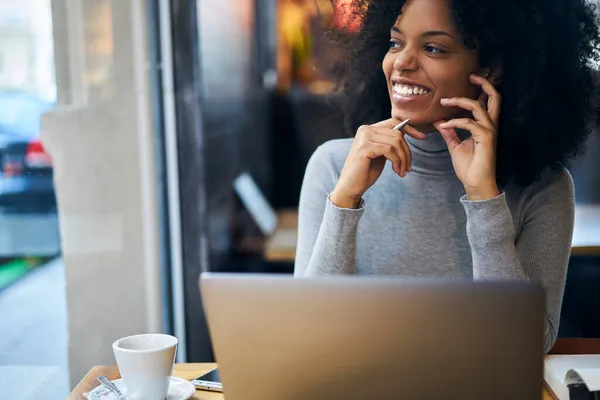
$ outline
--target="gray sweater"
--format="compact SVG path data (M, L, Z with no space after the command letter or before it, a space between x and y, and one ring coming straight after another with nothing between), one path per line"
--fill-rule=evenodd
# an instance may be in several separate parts
M547 292L545 350L549 351L556 339L571 245L574 219L574 189L571 177L567 170L556 172L547 171L535 183L525 188L508 184L498 197L483 201L468 201L463 186L455 175L445 142L438 133L430 133L422 142L406 136L413 155L413 172L402 178L395 174L388 162L379 180L366 192L358 209L341 209L330 203L329 196L336 184L352 143L352 138L329 141L318 148L308 162L301 193L299 211L299 232L295 269L295 276L349 274L401 275L415 277L471 278L477 280L532 280L541 282Z

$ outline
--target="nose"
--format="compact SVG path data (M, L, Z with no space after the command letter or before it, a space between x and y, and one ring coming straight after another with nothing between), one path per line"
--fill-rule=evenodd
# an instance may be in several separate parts
M395 61L394 62L394 68L400 72L405 71L415 71L418 67L417 57L414 50L407 47L398 53Z

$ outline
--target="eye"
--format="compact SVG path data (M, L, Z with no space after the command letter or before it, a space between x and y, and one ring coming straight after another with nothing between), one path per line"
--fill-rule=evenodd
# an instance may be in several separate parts
M441 54L446 53L448 52L438 47L431 45L426 45L424 48L424 50L428 53L437 54Z
M401 43L395 40L390 40L389 43L389 47L390 49L394 49L401 48L402 47Z

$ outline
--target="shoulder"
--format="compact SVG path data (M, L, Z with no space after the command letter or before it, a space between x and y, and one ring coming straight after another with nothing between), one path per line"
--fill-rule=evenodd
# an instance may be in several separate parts
M556 199L570 202L574 202L574 185L572 177L569 171L565 167L558 170L553 170L547 169L542 172L538 180L531 184L528 191L531 198L536 198L546 200Z
M322 196L327 196L334 188L339 178L342 169L352 144L352 139L335 139L327 142L319 146L312 155L306 167L302 185L301 198L301 203L311 200L313 197L322 203Z
M513 198L544 198L549 196L570 197L574 197L574 183L571 175L566 168L561 168L557 170L545 169L535 181L526 187L520 186L515 183L509 183L505 188L507 193L512 195Z
M347 157L353 142L353 138L346 138L344 139L336 139L325 142L316 149L309 162L309 166L311 165L321 167L327 166L335 171L339 173L343 166Z
M572 235L575 209L575 194L573 180L567 168L556 170L547 169L543 171L539 178L527 187L510 184L505 188L506 201L512 215L514 227L517 232L521 232L526 226L530 229L541 229L540 235L549 235L550 231L546 232L549 228L554 235L564 235L568 237Z
M537 180L527 187L523 187L512 184L506 188L507 198L510 207L515 217L520 216L522 220L526 220L533 215L544 215L544 218L554 218L558 215L566 215L574 213L575 197L574 183L570 173L567 169L562 168L558 170L547 169L543 171Z

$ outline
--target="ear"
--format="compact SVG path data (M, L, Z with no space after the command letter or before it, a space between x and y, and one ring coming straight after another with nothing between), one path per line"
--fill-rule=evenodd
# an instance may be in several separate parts
M487 79L491 83L495 86L499 85L502 80L502 65L498 62L494 67L488 68L484 68L479 71L479 75Z

